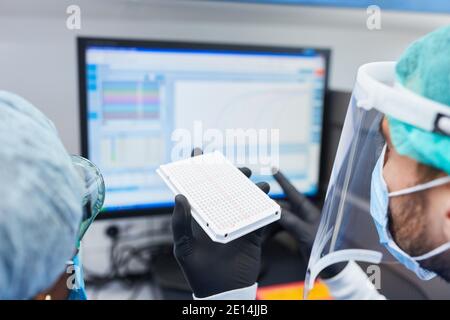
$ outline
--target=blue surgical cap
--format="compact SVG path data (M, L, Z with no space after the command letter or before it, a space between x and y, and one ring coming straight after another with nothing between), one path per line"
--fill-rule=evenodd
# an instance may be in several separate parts
M28 299L52 286L65 270L65 262L74 256L78 229L82 215L81 197L83 189L78 176L71 162L70 157L63 146L52 123L30 103L16 95L6 92L0 91L0 260L0 299Z
M422 96L450 107L450 26L439 29L414 42L404 53L399 60L396 66L397 81L406 88ZM419 162L442 170L450 175L450 137L435 133L431 133L415 127L393 118L389 118L390 133L392 141L398 153L413 158Z

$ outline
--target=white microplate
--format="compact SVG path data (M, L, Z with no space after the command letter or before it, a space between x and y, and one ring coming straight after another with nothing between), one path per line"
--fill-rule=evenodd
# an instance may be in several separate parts
M158 173L175 194L183 194L188 200L191 205L191 213L194 218L213 241L227 243L279 219L281 211L280 206L261 190L219 152L214 152L159 166Z

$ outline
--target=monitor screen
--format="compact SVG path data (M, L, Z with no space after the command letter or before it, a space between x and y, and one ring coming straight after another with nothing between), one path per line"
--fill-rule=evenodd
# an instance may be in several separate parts
M268 144L271 154L276 153L277 161L265 165L280 168L299 190L312 197L318 192L323 110L327 78L328 51L310 49L189 43L110 40L79 38L81 128L83 154L98 165L104 176L106 186L105 211L112 213L138 211L153 212L158 209L172 207L174 196L155 171L159 165L173 161L182 140L188 140L190 146L198 146L209 150L218 149L230 158L230 154L248 151L251 146L262 149L261 144ZM260 169L261 163L248 161L243 163L234 163L252 168L254 181L268 181L271 185L271 197L282 197L283 193L268 172ZM246 137L238 143L235 137L228 139L230 133L242 132ZM230 144L237 148L231 153Z

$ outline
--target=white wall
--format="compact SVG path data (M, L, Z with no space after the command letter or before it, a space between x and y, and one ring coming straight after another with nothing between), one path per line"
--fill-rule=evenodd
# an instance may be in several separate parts
M77 35L208 41L327 47L333 49L331 76L331 88L351 90L357 66L365 62L379 60L396 59L408 43L439 26L450 23L450 16L382 12L382 31L367 31L365 10L351 10L227 3L218 3L201 1L147 0L0 0L0 88L18 93L29 99L54 121L68 150L73 153L79 152L77 75L75 41ZM80 4L82 14L82 29L76 32L66 29L66 6L74 3Z
M0 0L0 90L8 90L18 93L31 101L54 121L68 150L73 153L79 152L77 75L75 37L79 35L158 39L228 42L247 44L256 44L325 47L333 49L331 76L331 88L351 91L356 70L360 64L370 61L396 59L408 43L435 28L450 23L450 16L382 12L382 31L367 31L365 10L331 9L302 7L206 2L202 1L146 0ZM103 262L107 260L106 248L108 244L102 236L106 222L96 224L88 234L91 256L94 260L103 255ZM82 29L76 32L66 29L66 9L69 4L80 4L82 16ZM98 263L91 263L91 268L100 268Z

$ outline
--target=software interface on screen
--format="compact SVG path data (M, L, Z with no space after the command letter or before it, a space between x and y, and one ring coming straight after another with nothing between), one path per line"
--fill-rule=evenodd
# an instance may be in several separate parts
M291 53L236 51L228 50L137 48L115 46L103 47L97 45L86 48L87 124L88 156L102 171L107 189L105 203L106 211L167 206L172 205L174 196L155 171L160 164L169 163L175 142L172 135L175 129L184 129L193 134L200 121L202 133L209 128L221 131L231 128L250 129L277 129L279 133L279 166L298 189L307 194L314 195L318 189L318 181L326 59L323 55L311 50ZM282 196L282 191L270 176L261 176L257 168L253 168L255 173L253 179L271 183L271 196Z

